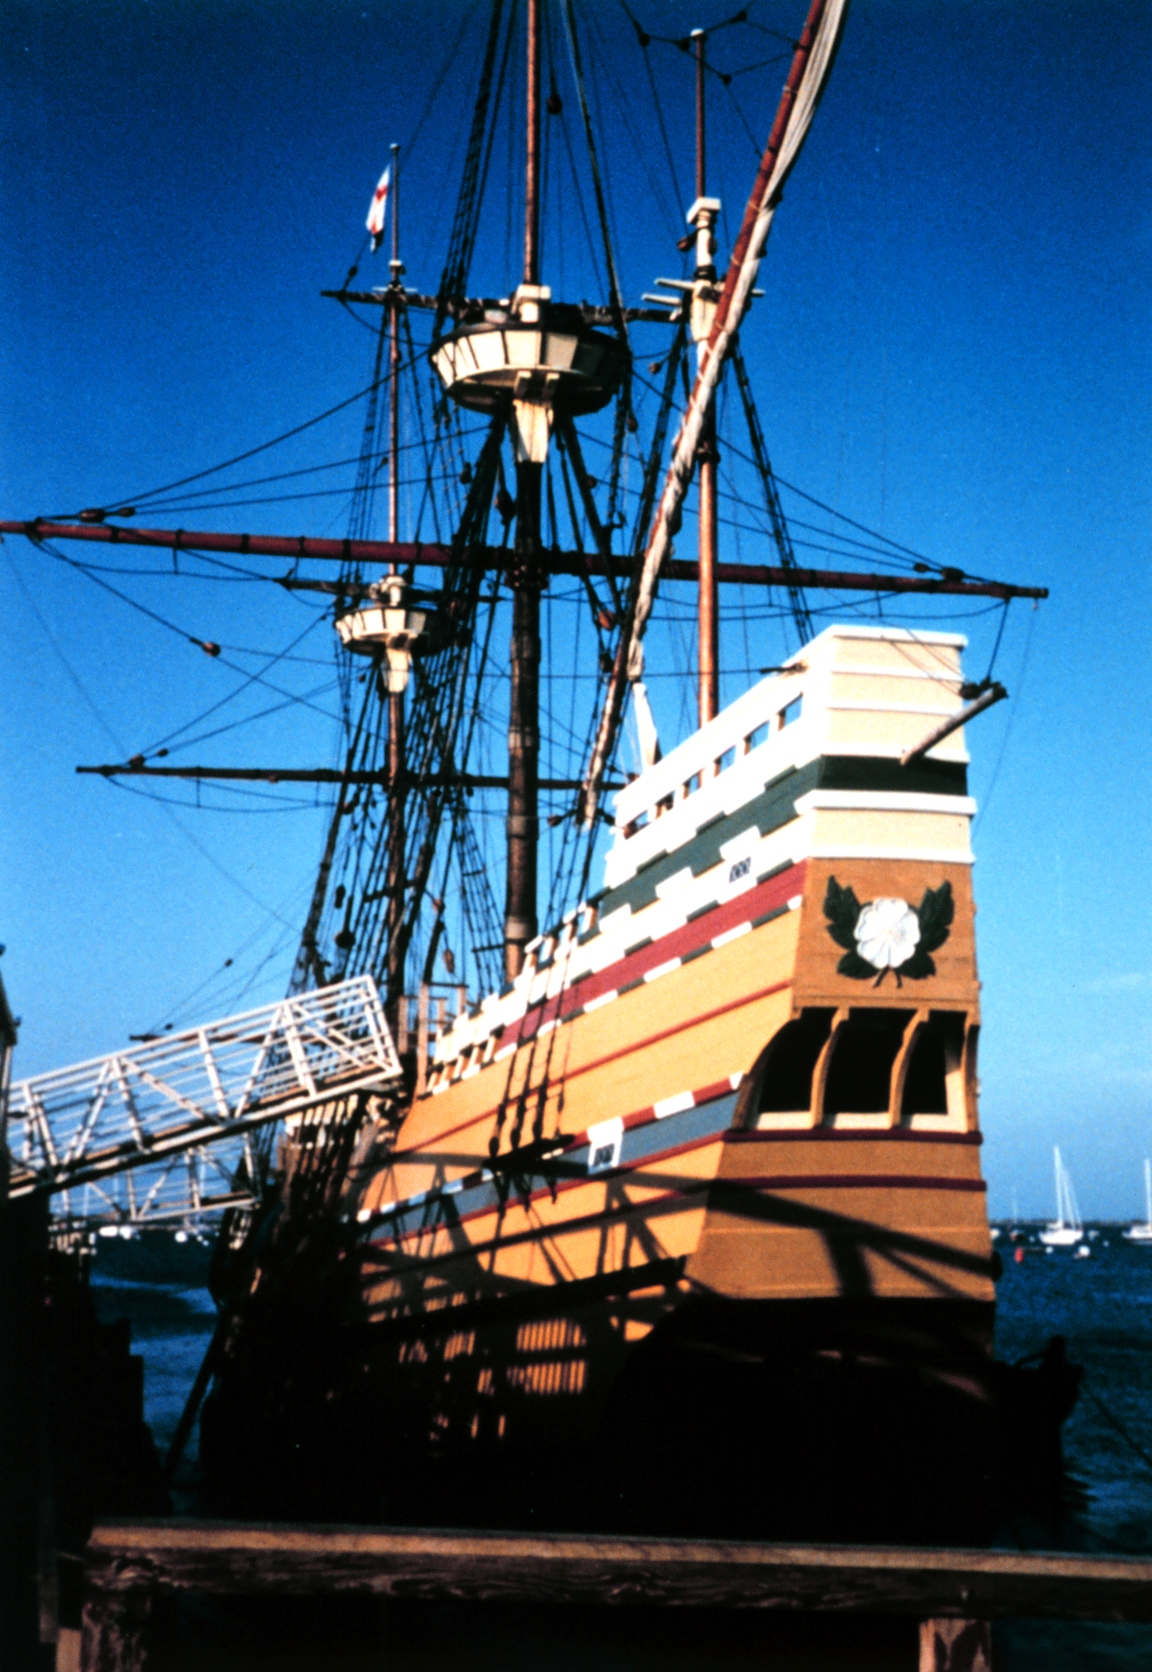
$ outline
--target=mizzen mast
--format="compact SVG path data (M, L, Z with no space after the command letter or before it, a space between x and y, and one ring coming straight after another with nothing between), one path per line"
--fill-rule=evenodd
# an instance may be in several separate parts
M389 311L389 455L388 516L389 542L395 545L399 540L399 505L398 501L399 447L400 315L403 294L402 279L405 270L399 254L399 144L391 145L392 171L392 210L390 270L393 304ZM388 994L392 997L403 987L402 955L400 925L404 909L404 797L395 794L389 799L386 871L387 909L386 957ZM388 768L392 783L400 783L405 765L404 732L404 691L393 689L393 680L388 683ZM400 587L392 586L390 602L403 608L404 596ZM399 576L395 561L389 562L388 577Z
M719 712L718 590L716 571L718 536L717 477L718 454L714 399L709 404L698 447L699 589L698 618L699 725L706 725ZM705 85L707 32L697 29L691 33L695 61L696 197L686 219L695 227L696 258L693 280L691 326L699 357L710 333L717 297L714 258L716 247L715 226L720 208L719 200L706 196L706 102Z

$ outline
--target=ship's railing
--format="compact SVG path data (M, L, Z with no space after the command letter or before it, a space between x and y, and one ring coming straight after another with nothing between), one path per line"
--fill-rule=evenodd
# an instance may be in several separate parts
M435 1058L437 1044L458 1018L468 1011L467 988L460 984L422 983L416 995L403 995L396 1001L395 1014L396 1038L401 1057L414 1051L415 1091L418 1096L424 1092L429 1069Z
M361 1089L389 1090L400 1082L401 1066L373 977L365 975L193 1029L142 1042L132 1048L13 1084L9 1104L10 1194L73 1192L96 1184L112 1217L173 1217L186 1206L202 1213L205 1198L231 1195L248 1136L257 1128ZM105 1180L151 1168L149 1178L111 1187ZM224 1145L218 1157L208 1158L207 1146Z

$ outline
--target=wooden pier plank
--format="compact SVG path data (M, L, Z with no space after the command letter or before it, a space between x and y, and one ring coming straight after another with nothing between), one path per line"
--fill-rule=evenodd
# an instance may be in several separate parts
M478 1601L568 1602L908 1613L925 1621L951 1617L978 1621L1020 1616L1152 1622L1152 1560L1134 1557L977 1550L775 1545L716 1540L649 1539L633 1537L167 1521L106 1522L97 1526L86 1550L89 1593L141 1591L312 1594L355 1593Z

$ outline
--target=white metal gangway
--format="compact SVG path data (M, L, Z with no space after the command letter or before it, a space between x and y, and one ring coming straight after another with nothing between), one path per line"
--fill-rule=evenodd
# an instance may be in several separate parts
M396 1091L402 1071L373 977L365 975L203 1026L164 1036L100 1058L14 1083L8 1105L9 1195L66 1193L64 1216L164 1222L209 1212L244 1198L232 1182L254 1129L359 1090Z

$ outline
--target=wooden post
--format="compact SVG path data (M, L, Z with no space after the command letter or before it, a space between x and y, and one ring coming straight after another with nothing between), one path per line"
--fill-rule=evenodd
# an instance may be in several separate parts
M59 1627L58 1569L56 1515L56 1438L57 1420L54 1376L60 1356L56 1342L52 1338L55 1331L54 1296L45 1280L39 1319L39 1397L37 1403L37 1584L39 1641L43 1645L55 1645Z
M147 1672L150 1663L153 1635L154 1591L146 1585L136 1589L113 1591L91 1586L84 1602L81 1647L81 1672Z
M421 983L419 990L417 1016L416 1077L416 1096L422 1096L426 1089L429 1034L429 988L427 983Z
M920 1621L919 1672L991 1672L991 1627L988 1621L951 1618L936 1618Z
M408 1018L409 1014L409 999L407 995L401 994L397 1001L397 1038L396 1042L398 1054L402 1057L406 1054L409 1046Z

